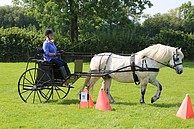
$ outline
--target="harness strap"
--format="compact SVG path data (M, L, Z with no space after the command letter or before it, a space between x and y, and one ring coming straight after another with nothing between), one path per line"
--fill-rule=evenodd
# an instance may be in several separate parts
M103 70L101 68L100 70L102 60L104 56L108 56L108 57L105 64L103 72L104 71L106 70L106 67L110 58L112 54L112 53L108 55L105 54L101 55L100 61L99 64L99 69L98 67L99 72Z
M100 69L102 58L103 58L105 54L101 56L99 64L99 69L98 67L99 73L101 69Z
M139 71L143 72L144 71L150 71L155 72L159 72L159 68L150 68L148 67L146 59L144 58L142 61L142 67L137 66L135 66L139 68ZM144 67L145 64L145 69Z
M135 73L136 69L135 60L135 56L133 53L131 56L130 64L133 76L134 82L137 86L138 84L139 86L140 82L137 75Z
M113 53L109 54L107 59L106 62L104 69L105 71L106 69L106 67L110 58L112 54Z

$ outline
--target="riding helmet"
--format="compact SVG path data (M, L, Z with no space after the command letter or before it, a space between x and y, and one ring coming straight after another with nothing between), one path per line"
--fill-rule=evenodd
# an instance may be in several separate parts
M45 36L48 36L49 34L53 34L53 31L50 29L49 29L45 31Z

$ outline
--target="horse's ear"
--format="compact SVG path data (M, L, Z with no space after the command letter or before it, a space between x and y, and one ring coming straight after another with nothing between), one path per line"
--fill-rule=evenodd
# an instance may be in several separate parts
M179 51L181 51L182 48L176 48L176 52Z

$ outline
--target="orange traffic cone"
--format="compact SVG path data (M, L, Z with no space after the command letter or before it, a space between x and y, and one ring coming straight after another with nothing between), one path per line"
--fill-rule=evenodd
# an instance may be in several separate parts
M189 95L187 94L180 107L176 115L178 117L183 118L181 119L186 119L193 118L194 116L193 112L191 99Z
M96 107L94 108L101 110L107 111L108 110L112 110L112 109L108 100L107 95L103 89L102 88L99 92L96 104Z
M80 94L80 103L79 107L82 108L90 107L94 107L94 104L91 97L87 88L85 88Z

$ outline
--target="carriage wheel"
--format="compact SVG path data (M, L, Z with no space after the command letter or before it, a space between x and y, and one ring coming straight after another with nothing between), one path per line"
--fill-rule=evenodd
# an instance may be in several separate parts
M52 98L55 99L63 99L67 96L69 92L72 87L68 84L63 83L62 85L55 85L53 88L53 93Z
M54 85L53 90L53 98L56 98L57 95L57 99L63 99L67 96L70 91L71 88L75 88L74 87L70 85L72 84L80 77L78 76L72 75L66 80L64 80L58 81L58 85L57 85L57 81L55 81L55 83L56 85Z
M22 74L18 82L18 92L23 101L27 103L42 103L47 102L50 98L53 92L53 87L51 78L48 73L41 69L37 68L33 68L29 69Z

